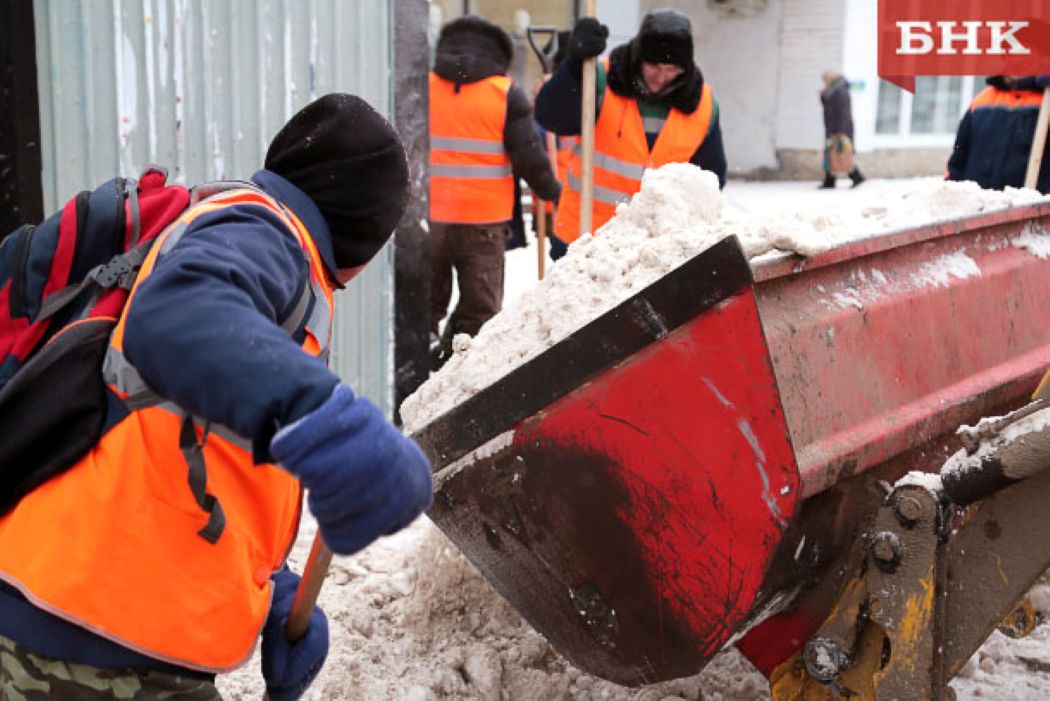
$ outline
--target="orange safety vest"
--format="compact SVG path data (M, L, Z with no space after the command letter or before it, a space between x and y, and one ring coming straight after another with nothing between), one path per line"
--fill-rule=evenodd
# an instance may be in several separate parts
M507 95L512 83L508 76L494 76L473 83L461 84L457 91L455 83L430 73L430 220L440 222L474 224L498 223L512 220L514 204L514 183L512 165L503 143L507 106Z
M671 109L651 152L648 146L642 119L635 98L619 96L606 85L595 130L594 145L594 188L592 208L592 231L596 231L614 215L617 204L628 201L640 188L644 170L673 162L688 162L706 138L712 120L714 100L710 87L705 82L698 108L690 114ZM574 151L555 218L555 235L566 244L579 239L580 191L582 187L582 144Z
M573 135L567 136L559 134L556 138L556 175L559 182L565 184L567 180L570 162L573 157L573 153L579 141L579 137ZM550 213L554 212L554 202L546 202L546 211Z
M321 258L299 218L261 191L237 188L208 198L187 210L159 236L146 259L111 338L103 370L104 381L128 411L75 466L32 491L0 520L0 576L39 608L130 649L172 664L217 674L237 667L248 659L268 614L271 598L271 574L282 565L297 533L301 506L301 487L291 474L272 464L253 465L250 442L228 429L193 418L175 404L152 393L122 353L126 319L140 285L151 274L158 256L175 244L195 218L228 206L260 206L275 214L298 239L309 258L314 307L306 321L305 353L324 357L330 340L332 296ZM200 500L206 494L216 499L226 524L218 529ZM202 452L205 469L196 495L188 477ZM180 432L184 442L203 443L203 451L187 456L180 445Z
M1043 98L1042 92L1023 90L1002 90L992 86L988 86L975 96L970 105L970 111L982 108L1003 108L1007 109L1022 108L1034 108L1038 109L1041 105Z

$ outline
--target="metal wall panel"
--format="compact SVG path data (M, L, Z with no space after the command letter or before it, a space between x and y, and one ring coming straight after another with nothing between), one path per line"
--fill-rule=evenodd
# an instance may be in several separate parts
M133 176L151 162L166 165L174 181L190 184L212 179L246 178L261 166L269 140L295 111L315 98L333 90L357 93L386 115L391 115L390 0L35 0L45 211L51 211L75 193L119 174ZM392 401L393 271L392 249L389 245L338 300L332 366L348 384L390 410Z

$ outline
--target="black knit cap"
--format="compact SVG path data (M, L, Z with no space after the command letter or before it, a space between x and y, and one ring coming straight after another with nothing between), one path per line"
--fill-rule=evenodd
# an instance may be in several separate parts
M331 232L336 266L340 268L352 268L366 264L386 242L403 213L408 199L408 171L406 157L396 133L388 122L361 98L349 94L333 93L319 98L295 114L272 140L265 159L265 168L283 177L309 196L319 209Z
M491 67L491 72L499 75L508 71L513 59L513 43L509 35L500 27L479 16L473 15L466 15L451 21L442 27L437 42L436 53L452 66L447 66L445 71L453 74L460 73L468 78L474 71L472 66L482 57Z
M686 15L676 10L668 9L657 9L648 13L643 20L632 47L637 54L632 57L636 66L639 61L650 63L671 63L685 68L693 63L693 40L690 20Z

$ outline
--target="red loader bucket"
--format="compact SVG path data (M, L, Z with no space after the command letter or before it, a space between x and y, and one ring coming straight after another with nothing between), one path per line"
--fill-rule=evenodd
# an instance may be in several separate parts
M568 659L589 672L623 684L638 685L694 673L750 621L770 593L761 591L763 579L799 498L799 476L752 286L751 268L733 237L702 253L433 422L415 435L436 468L437 495L429 515L510 603Z

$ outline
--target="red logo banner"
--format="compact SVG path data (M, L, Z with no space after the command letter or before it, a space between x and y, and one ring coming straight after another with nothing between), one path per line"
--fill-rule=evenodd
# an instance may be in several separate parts
M878 76L909 91L914 91L915 76L954 75L1005 75L1022 76L1050 74L1050 0L878 0Z

